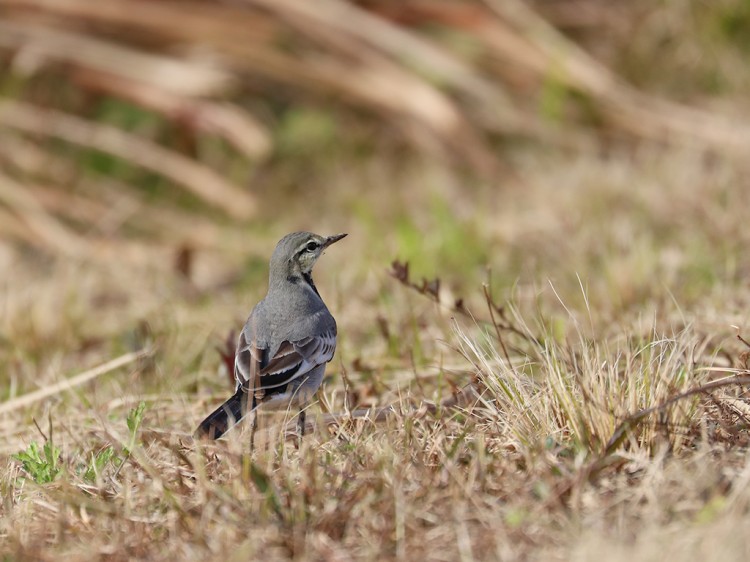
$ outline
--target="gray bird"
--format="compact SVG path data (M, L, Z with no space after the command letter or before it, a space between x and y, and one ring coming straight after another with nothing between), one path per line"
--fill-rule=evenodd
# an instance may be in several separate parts
M344 238L346 233L325 237L307 232L297 232L286 235L279 241L271 258L268 293L253 309L240 335L235 357L234 374L237 384L236 393L206 418L196 430L194 437L217 439L246 415L260 407L272 409L284 408L293 405L299 405L298 433L304 435L305 419L304 408L321 384L327 362L331 361L335 351L337 330L336 323L320 296L311 275L314 264L328 246ZM253 418L253 434L257 424Z

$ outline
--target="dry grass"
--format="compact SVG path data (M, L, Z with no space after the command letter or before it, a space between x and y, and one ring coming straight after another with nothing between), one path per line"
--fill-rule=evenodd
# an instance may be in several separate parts
M595 2L326 2L314 11L304 1L180 2L0 0L0 93L0 272L0 360L0 550L5 560L113 559L186 560L486 560L746 560L750 555L750 480L748 306L746 124L724 125L732 115L744 115L747 73L733 29L743 13L736 3L633 3L612 13ZM267 258L279 236L300 228L351 235L320 261L316 282L339 323L340 341L329 375L309 413L310 435L296 444L291 415L264 416L260 447L251 453L244 427L215 444L195 444L189 436L197 423L230 389L220 350L264 290ZM654 60L654 45L666 45L669 61Z
M496 202L497 228L487 222L478 235L483 244L502 245L505 251L488 254L495 271L492 291L510 302L495 312L503 349L478 285L449 270L442 277L438 304L386 275L386 257L401 245L395 229L378 243L352 220L348 252L331 252L320 263L318 284L338 317L343 340L313 416L392 404L393 413L378 422L344 417L338 424L322 423L300 446L278 434L284 420L267 420L268 444L251 456L242 431L215 445L196 447L188 437L198 419L228 390L216 346L262 291L262 266L251 289L230 279L243 243L229 235L221 253L194 251L191 280L163 258L129 265L125 274L108 261L34 264L8 249L18 275L7 280L3 305L4 357L11 396L25 396L125 350L155 346L154 358L35 403L3 417L3 542L11 559L50 558L63 553L74 558L232 559L394 559L419 556L431 559L592 559L602 556L656 559L666 551L684 559L742 559L748 546L736 536L747 522L746 408L742 387L733 385L666 403L679 393L742 373L743 348L730 325L747 325L740 305L748 296L721 265L735 253L734 246L700 257L690 236L669 234L694 219L670 212L676 193L687 210L691 198L715 197L730 181L691 195L677 173L647 212L622 214L618 229L641 232L641 242L615 252L621 235L598 236L599 206L635 206L642 192L628 187L645 181L659 170L590 161L561 170L557 180L579 185L575 196L541 180L522 200ZM46 438L60 447L60 476L50 484L36 485L10 455ZM527 256L567 236L554 258L542 252L514 273L500 274L523 248ZM141 401L147 405L134 447L128 447L127 413ZM481 395L454 407L433 407L470 382ZM93 459L109 446L124 460L121 467L110 460L97 474L86 476ZM719 229L741 236L744 213L728 213L704 237ZM635 266L645 260L656 265L650 271L683 280L666 288L654 278L641 278ZM694 269L708 259L718 277L706 289ZM254 236L259 259L264 259L277 233ZM687 165L684 155L664 154L663 166ZM452 308L458 295L477 321ZM599 265L601 252L625 263ZM448 240L451 224L433 225ZM697 167L709 184L715 169ZM554 284L538 281L545 265ZM54 282L37 274L42 267L53 273ZM645 409L663 405L647 417L636 415ZM332 229L329 216L315 227ZM574 225L563 220L578 212ZM727 197L745 197L731 188Z

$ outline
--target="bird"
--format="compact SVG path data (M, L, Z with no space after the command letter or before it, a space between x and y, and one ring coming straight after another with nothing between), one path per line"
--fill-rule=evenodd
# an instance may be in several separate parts
M267 295L253 308L240 334L234 360L235 393L201 422L194 434L195 439L218 439L249 413L253 414L251 441L252 446L257 425L257 409L279 409L297 405L300 410L297 427L298 437L303 437L305 429L305 407L321 384L327 363L332 360L336 348L337 334L336 322L321 297L312 277L313 266L327 248L345 237L346 233L329 236L322 236L309 232L295 232L285 236L278 242L270 260Z

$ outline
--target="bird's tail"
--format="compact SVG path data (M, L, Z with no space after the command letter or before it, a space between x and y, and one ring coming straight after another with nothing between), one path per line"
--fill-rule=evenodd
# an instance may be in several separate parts
M200 423L194 434L194 439L218 439L230 428L242 419L248 411L247 406L248 393L240 386L235 394L226 401Z

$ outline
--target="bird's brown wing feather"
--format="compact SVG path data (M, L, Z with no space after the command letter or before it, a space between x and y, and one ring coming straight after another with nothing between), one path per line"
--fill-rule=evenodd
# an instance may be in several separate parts
M267 395L285 391L287 385L318 366L331 360L335 351L336 339L335 331L304 338L294 342L284 341L270 360L264 360L267 350L251 344L243 332L240 337L235 363L235 377L246 390L253 393L257 401L262 401Z

